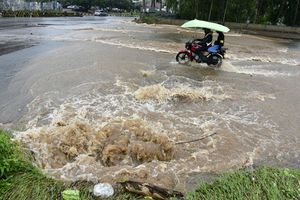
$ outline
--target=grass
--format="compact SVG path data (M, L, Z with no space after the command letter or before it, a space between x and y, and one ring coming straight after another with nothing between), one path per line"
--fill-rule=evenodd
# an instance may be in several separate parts
M0 199L11 200L58 200L62 199L62 192L67 189L75 189L80 191L80 199L84 200L98 199L92 196L93 183L85 181L65 182L54 179L46 175L39 169L32 164L32 159L29 153L27 153L22 149L18 143L12 141L10 133L0 130ZM121 200L128 199L126 200L143 199L143 196L127 193L121 188L117 188L114 196L109 199Z
M64 184L61 182L45 176L40 173L20 173L5 180L6 186L3 193L1 195L1 199L5 199L9 200L16 199L42 199L48 200L57 199L61 199L61 193L64 189Z
M143 19L140 19L141 22L149 24L154 24L158 23L158 19L154 16L150 15L146 15L141 18Z
M98 199L92 196L93 183L85 181L65 182L51 178L45 174L32 164L32 160L30 154L26 153L17 143L12 141L9 133L0 130L0 199L11 200L32 200L48 200L62 199L62 192L67 189L75 189L80 191L80 199ZM186 199L191 200L199 200L203 199L212 200L226 199L243 200L283 200L287 199L296 200L300 200L300 170L280 168L263 167L252 171L239 171L231 173L227 173L223 175L213 183L202 183L197 187L195 191L186 195ZM125 192L120 186L115 189L115 195L108 200L123 200L152 199L127 192Z
M281 200L290 199L296 200L300 199L300 171L298 170L266 167L261 167L252 172L242 171L231 173L224 174L222 177L211 184L205 183L200 184L194 192L187 194L187 200L202 199L216 200L220 199L251 200Z
M8 133L0 130L0 199L12 200L13 199L45 199L60 199L61 192L64 188L64 184L60 181L55 180L45 175L37 168L32 165L31 156L23 151L19 145L11 140L11 135Z

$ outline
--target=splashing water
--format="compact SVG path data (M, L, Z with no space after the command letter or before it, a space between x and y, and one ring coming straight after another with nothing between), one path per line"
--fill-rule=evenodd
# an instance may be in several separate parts
M213 95L212 88L210 87L203 87L197 90L188 87L184 87L168 89L161 85L150 85L152 86L148 86L141 88L139 88L134 94L135 98L138 100L143 101L152 100L160 102L163 102L168 100L173 101L189 101L191 102L204 100L202 101L208 101L212 99L219 100L229 99L230 97L229 95L221 94L222 95L214 94Z

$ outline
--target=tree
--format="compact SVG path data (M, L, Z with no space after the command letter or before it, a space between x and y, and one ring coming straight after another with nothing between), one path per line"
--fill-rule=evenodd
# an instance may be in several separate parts
M231 0L166 0L167 8L171 10L178 18L185 19L195 19L193 18L215 21L223 21L221 22L229 21L243 23L250 21L250 22L264 24L278 24L278 22L282 22L287 25L300 25L300 18L299 14L300 0Z
M178 9L178 4L177 0L166 0L166 4L168 9L169 11L169 9L176 14L178 12L177 7Z

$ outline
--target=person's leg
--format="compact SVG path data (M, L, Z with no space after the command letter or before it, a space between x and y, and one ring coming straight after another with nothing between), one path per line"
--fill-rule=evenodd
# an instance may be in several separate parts
M203 51L204 51L208 48L205 46L201 46L197 48L195 52L196 54L200 55L202 50Z
M212 47L208 48L208 52L213 53L217 53L217 51L220 47L220 45L213 45Z

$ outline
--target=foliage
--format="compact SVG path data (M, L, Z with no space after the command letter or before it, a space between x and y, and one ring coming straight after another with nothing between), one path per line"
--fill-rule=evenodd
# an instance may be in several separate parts
M142 20L144 23L151 24L157 23L158 21L156 17L149 15L147 15L143 17Z
M177 0L166 0L167 6L170 9L180 18L185 19L193 19L195 18L204 20L208 20L210 11L211 11L211 16L210 20L217 21L222 21L225 14L225 20L227 21L244 23L248 21L254 23L259 23L259 22L271 24L278 24L283 23L287 25L300 25L300 0L284 0L286 1L278 0L218 0L180 0L179 6ZM211 4L212 6L212 10L210 10Z
M68 17L77 16L75 17L82 16L78 13L70 13L57 11L51 10L42 10L44 11L36 10L32 11L28 10L20 10L14 11L10 10L6 10L2 12L2 16L5 17L42 17Z
M62 3L63 6L66 7L69 5L73 5L82 6L88 9L92 7L93 6L97 6L100 8L108 8L106 7L113 8L117 8L127 10L131 10L133 7L132 1L130 0L61 0L58 2Z
M271 168L264 167L251 172L241 171L233 173L229 173L224 175L219 179L212 184L204 183L200 184L196 190L188 195L187 198L188 200L199 199L234 199L239 200L247 199L251 200L268 199L276 200L287 199L300 199L300 171L298 170L287 169Z

